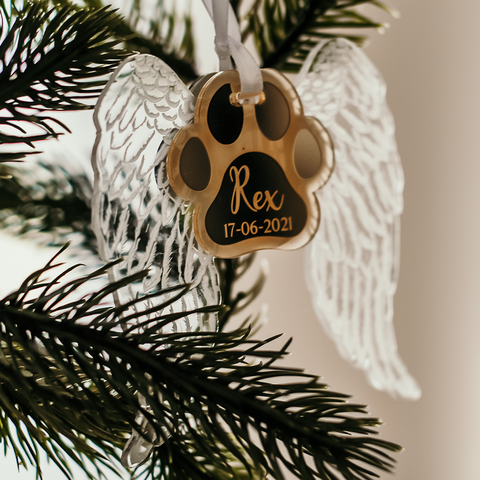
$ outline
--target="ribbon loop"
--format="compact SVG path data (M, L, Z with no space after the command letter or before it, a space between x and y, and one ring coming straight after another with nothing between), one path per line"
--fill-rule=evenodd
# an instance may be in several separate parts
M239 73L240 78L241 90L237 100L239 104L254 103L262 103L263 81L259 66L253 57L247 49L241 42L241 37L239 25L234 12L228 0L202 0L208 12L214 23L215 31L215 50L219 58L219 67L221 71L234 69L231 58L234 60L236 69Z

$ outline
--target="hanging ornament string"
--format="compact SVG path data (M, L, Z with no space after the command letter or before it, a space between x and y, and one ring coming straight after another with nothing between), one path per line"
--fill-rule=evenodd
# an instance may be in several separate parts
M228 0L202 0L205 7L214 23L215 33L215 49L219 59L219 66L221 71L232 70L233 68L231 57L234 60L236 69L239 73L241 88L240 92L236 95L236 101L240 104L252 103L253 104L262 103L263 99L263 81L259 66L253 57L247 49L241 42L240 29L234 12Z
M231 38L240 41L240 32L232 9L228 1L221 0L219 1L216 0L213 5L212 13L215 30L215 50L219 58L219 67L220 71L230 70L234 69L231 59L230 49L228 43L229 34L228 30L229 26L231 30Z

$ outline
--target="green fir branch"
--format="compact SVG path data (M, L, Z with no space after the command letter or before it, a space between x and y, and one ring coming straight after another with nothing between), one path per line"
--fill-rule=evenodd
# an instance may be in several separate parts
M220 284L220 289L223 303L227 307L219 319L219 331L225 330L227 324L231 319L233 315L237 314L252 303L259 295L266 281L266 276L265 272L261 271L256 280L247 291L235 291L235 287L240 279L241 279L254 263L256 256L256 253L246 255L233 259L227 259L215 258L215 264L218 272Z
M158 0L154 12L150 11L153 4L149 3L147 12L149 24L149 28L145 31L139 31L142 15L145 16L144 2L140 1L132 2L130 11L123 20L112 29L114 33L119 39L127 38L123 46L126 50L155 55L166 63L186 82L194 81L198 76L194 68L195 52L195 46L193 32L193 19L188 11L183 14L177 13L175 1L172 4L173 8L169 9L167 4L162 0ZM94 8L101 8L104 3L100 0L84 0L85 5Z
M117 458L114 447L123 445L128 431L134 426L134 412L141 410L165 444L157 449L146 478L176 479L181 471L189 471L194 478L219 479L216 470L227 473L233 455L241 465L241 470L257 479L259 472L266 472L278 480L284 479L284 467L303 480L344 478L350 480L374 478L376 470L390 471L394 462L387 452L401 449L397 445L371 437L380 421L366 416L365 406L348 403L346 395L332 392L313 375L276 365L287 353L289 342L278 350L270 346L277 337L261 341L249 339L249 330L222 332L165 333L165 327L191 313L162 314L162 310L189 290L186 286L150 295L163 297L164 302L151 310L130 314L132 305L141 308L142 297L119 307L110 307L104 303L111 293L148 274L143 272L106 287L81 299L68 301L85 283L105 273L110 264L86 277L62 282L63 273L48 283L42 277L54 267L54 258L45 268L31 275L17 291L0 301L0 409L4 418L17 427L15 433L3 426L0 434L26 462L38 464L38 450L43 449L68 474L65 454L85 469L85 458L99 469ZM206 466L194 474L193 458L203 458ZM147 399L148 409L140 407L137 391ZM201 308L197 313L219 311L219 306ZM172 463L172 459L183 459L182 467ZM119 328L134 320L132 328ZM20 439L15 438L17 432L27 432Z
M263 341L253 340L250 328L225 331L231 316L253 301L264 283L263 274L246 292L235 292L235 284L253 261L253 256L217 262L225 308L214 306L191 312L164 315L163 310L189 290L187 285L149 295L163 299L162 304L142 313L144 297L117 308L108 303L112 293L148 275L145 271L80 298L78 291L106 274L108 265L85 277L65 280L68 269L49 282L43 277L53 271L55 259L26 280L20 289L0 301L0 440L14 451L19 466L35 465L40 478L40 450L72 479L69 460L79 465L92 480L104 478L111 471L119 475L118 452L131 432L139 409L147 418L157 437L166 440L162 446L155 448L151 460L134 472L137 478L161 480L245 479L284 478L285 468L301 479L346 480L372 479L380 471L391 471L394 461L388 453L400 450L398 445L372 437L380 420L368 417L364 406L349 403L346 395L332 392L313 375L276 365L287 353L288 343L279 349L272 346L277 336ZM118 63L124 53L116 46L127 37L125 48L153 53L168 63L185 79L194 79L192 21L188 15L177 18L174 12L167 12L151 25L151 36L137 32L141 1L135 2L131 15L124 20L98 0L85 0L85 6L42 0L9 11L0 0L2 17L0 88L0 143L35 145L37 141L55 137L67 127L48 115L50 111L90 108L89 101L97 96L105 83L104 78ZM253 35L264 65L295 71L318 40L345 34L336 29L380 28L378 24L354 9L364 3L388 10L382 2L363 0L256 0L245 20L244 36ZM88 197L79 196L72 183L44 183L26 188L2 170L0 174L0 209L6 226L10 214L17 216L25 226L51 232L65 228L91 235L88 225L91 212ZM207 314L218 311L221 332L164 333L171 325L190 313ZM0 153L0 161L21 159L28 152ZM140 407L138 392L147 399L148 408ZM181 29L185 32L180 43L173 41ZM242 0L233 0L238 14ZM349 35L360 42L364 35ZM132 306L141 309L132 315Z
M197 423L197 428L193 436L188 432L184 432L181 437L169 440L170 449L166 446L154 449L151 459L145 466L138 468L135 473L135 480L207 480L263 480L268 478L264 469L250 465L245 466L224 444L211 437L205 432L201 430L201 426ZM243 447L237 443L232 435L227 435L230 444L235 446L232 450L241 452L241 456L246 457ZM199 437L202 442L208 442L212 447L208 455L198 444Z
M108 7L95 10L87 8L78 9L70 4L61 8L50 7L48 0L40 0L26 5L21 11L8 11L3 4L0 9L3 22L2 41L0 47L1 68L0 73L0 144L26 144L32 147L35 142L57 137L61 130L69 131L65 125L47 113L52 111L77 110L92 108L89 102L100 94L107 80L106 75L116 67L126 53L116 47L121 40L112 38L112 29L121 22L121 18ZM0 154L0 161L8 160L12 153Z
M15 165L0 165L0 228L12 235L22 236L43 246L60 246L66 243L72 234L76 235L76 247L69 250L71 254L80 248L86 253L91 252L91 260L99 264L96 242L91 226L91 199L93 186L85 173L76 165L76 173L72 172L71 158L62 154L56 160L47 162L43 155L28 162L19 163Z
M188 55L182 54L181 49L178 50L166 51L165 46L157 41L148 37L139 35L134 35L135 31L128 23L124 21L115 29L118 36L132 36L125 44L125 48L131 51L137 51L141 53L149 53L161 59L175 71L185 82L189 82L195 80L198 76L194 67L193 58L193 51ZM186 23L191 33L191 18ZM191 42L191 38L188 34L185 41L187 44Z
M338 0L256 0L245 16L245 24L242 34L243 40L252 35L264 68L270 67L285 71L298 72L309 52L322 38L346 37L358 43L363 43L367 38L363 35L351 35L345 32L352 29L383 29L384 25L374 21L354 10L362 4L369 4L393 14L395 12L382 2L369 0L346 1Z

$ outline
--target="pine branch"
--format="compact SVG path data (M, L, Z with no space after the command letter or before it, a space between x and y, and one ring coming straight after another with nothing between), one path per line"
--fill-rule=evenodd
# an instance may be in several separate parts
M45 289L38 299L43 302L48 284L39 283L40 275L53 268L53 260L45 268L31 275L17 291L0 302L0 361L2 365L0 372L0 410L2 418L0 436L5 445L12 447L20 464L25 467L29 464L37 465L37 475L41 478L39 449L43 449L47 455L69 478L73 478L65 455L79 465L92 480L98 477L89 473L87 465L91 462L99 474L103 466L116 473L115 462L117 454L113 446L118 439L118 432L125 432L129 422L111 413L110 405L105 405L95 388L88 387L88 378L81 373L76 376L77 384L70 382L72 358L64 357L70 368L65 368L61 361L57 364L56 352L51 356L44 345L48 333L44 331L44 341L30 335L28 326L51 318L38 307L38 302L29 303L27 295ZM65 293L65 289L72 289L72 285L68 285L58 292L57 299ZM99 478L106 478L103 472ZM15 426L13 432L9 425ZM70 344L67 349L75 348ZM123 406L118 402L117 408Z
M190 82L199 77L194 68L193 57L193 48L189 55L183 55L177 51L167 52L163 44L153 39L143 36L136 36L132 36L130 40L125 43L125 48L134 51L138 51L142 53L149 53L158 57L166 63L186 82ZM121 36L130 36L136 32L129 26L127 22L123 22L116 28L116 33ZM191 33L191 19L187 16L186 23ZM185 41L190 43L191 37L187 35Z
M198 76L194 68L195 48L193 34L193 23L192 18L188 11L181 15L176 12L176 2L172 3L170 7L163 2L158 2L153 13L151 2L145 7L145 2L136 1L131 3L131 10L121 22L116 25L113 31L118 38L128 38L124 45L126 50L152 54L163 60L186 82L194 81ZM104 3L100 0L83 0L88 7L101 8ZM141 24L146 23L148 18L148 28Z
M50 283L40 278L53 268L53 260L45 268L31 275L18 291L0 301L0 409L20 432L22 424L30 437L17 440L12 432L3 426L0 434L32 463L38 462L37 448L46 449L55 461L68 473L61 451L65 452L84 468L83 455L101 469L104 462L117 457L113 447L123 444L126 431L134 425L134 412L141 409L159 437L167 441L157 452L150 470L160 469L160 477L166 480L180 478L178 472L189 471L193 478L219 479L214 470L228 472L232 455L241 463L245 472L267 472L278 480L283 479L282 465L302 479L370 479L376 469L390 471L393 460L386 452L399 450L397 445L370 437L379 421L365 416L365 407L348 403L346 395L330 392L316 377L297 370L276 366L275 362L286 355L289 342L279 350L269 347L276 337L263 341L250 340L248 329L227 333L203 332L165 333L164 328L192 312L164 315L161 311L186 292L188 286L152 294L164 298L164 303L148 312L130 314L132 305L141 308L141 298L120 307L107 307L104 303L109 294L148 274L143 272L80 299L61 305L88 281L104 273L109 265L87 277L60 283L63 274ZM193 459L196 455L214 467L213 471L199 467L195 477ZM139 405L137 391L147 399L148 411ZM196 312L209 314L220 307L206 307ZM181 467L170 462L177 458L185 461ZM133 318L137 323L133 327L122 330ZM67 439L75 448L69 447L63 439Z
M345 29L383 28L382 24L373 21L357 12L354 8L362 4L370 4L393 14L394 12L382 2L369 0L256 0L245 17L246 23L242 33L243 41L252 34L258 52L262 60L264 69L270 67L285 71L298 72L309 52L321 39L342 36L358 43L362 43L367 38L362 35L349 35L345 33ZM329 33L333 28L338 31Z
M109 7L95 10L85 8L80 10L69 4L61 8L50 8L48 0L40 0L33 3L27 3L21 12L9 12L4 5L0 5L3 27L0 55L2 66L0 73L0 144L15 144L22 143L32 147L35 142L57 137L61 130L68 131L68 127L46 113L59 110L76 110L93 108L87 103L98 96L106 82L106 77L120 62L126 52L115 48L121 40L112 38L112 29L122 21ZM12 153L0 154L0 161L10 160Z
M222 301L227 308L219 319L219 330L223 331L233 315L238 313L251 304L259 295L266 281L266 275L264 271L261 271L257 279L247 291L234 292L234 288L237 283L250 268L253 264L256 257L255 253L252 254L233 259L224 259L216 258L215 263L219 276Z
M76 166L77 173L71 172L70 160L67 155L46 163L43 156L15 166L0 165L0 228L8 230L11 235L25 235L45 246L59 246L66 243L71 233L82 234L83 240L77 243L97 254L96 246L91 226L91 212L90 203L93 188L87 176Z
M221 443L212 438L197 425L194 438L186 431L178 440L182 441L176 445L177 439L170 439L168 445L154 450L151 459L145 467L136 469L135 480L146 480L150 479L161 480L203 480L207 479L216 480L263 480L267 478L265 470L256 468L251 465L246 466ZM198 445L197 438L202 438L202 442L208 442L212 445L211 452L216 450L216 456L207 455ZM236 446L234 450L242 452L243 457L247 456L242 447L235 440L234 436L228 435L229 441Z
M282 480L284 467L301 479L371 479L377 470L391 471L393 460L386 452L399 450L397 445L370 437L379 421L366 416L365 407L348 403L346 395L329 392L318 378L274 363L286 355L288 344L277 350L271 345L275 338L262 341L251 340L250 330L165 334L164 329L190 313L207 314L218 310L224 328L230 314L255 297L261 287L263 277L247 292L233 293L232 286L251 260L218 263L224 275L222 289L231 312L216 306L192 312L164 315L161 310L188 291L188 286L152 294L164 298L164 303L148 312L131 314L131 307L143 308L143 297L121 307L106 306L105 301L115 291L146 276L145 272L106 287L79 300L74 298L80 288L105 273L108 266L87 277L63 282L64 273L49 283L41 278L53 269L53 261L29 278L20 289L0 302L0 438L13 448L19 463L38 465L40 448L71 478L65 457L69 457L86 471L90 462L96 472L90 478L105 478L104 469L116 471L117 447L121 447L135 423L136 412L142 410L156 433L167 442L156 450L140 477L165 480L190 479L264 478L267 473ZM138 24L120 20L110 9L89 10L64 4L47 10L48 1L43 0L5 18L2 57L7 60L0 74L0 83L15 81L15 92L0 98L10 115L0 120L4 142L29 144L58 135L63 126L44 113L53 110L88 108L88 99L97 96L104 82L96 76L109 72L122 53L114 49L118 41L110 38L112 27L117 36L133 33ZM332 27L368 27L379 26L351 9L364 2L380 6L380 2L343 1L314 3L331 6L330 10L305 10L307 3L288 0L258 0L253 8L264 8L264 17L273 20L256 34L266 46L266 61L286 69L293 68L319 39L336 33L324 33ZM81 212L79 224L84 225L89 212L88 202L77 204L75 199L30 196L17 184L7 199L7 206L18 211L28 205L36 211L31 218L41 218L50 229L74 223L74 214ZM175 30L171 17L165 16L168 26L165 38L160 27L153 36L130 39L129 47L145 49L167 60L176 70L191 65L182 52L188 49L188 33L183 47L169 43ZM53 214L71 200L72 206L62 221ZM148 399L147 410L138 403L138 392ZM41 130L31 134L24 124L33 124ZM141 322L133 327L121 330L127 321ZM8 153L10 159L19 159L22 153ZM100 2L92 0L86 3L99 7Z
M298 71L309 50L321 39L343 36L359 44L365 41L366 35L345 34L344 29L369 28L383 28L382 24L373 21L357 13L354 8L362 4L370 4L394 15L394 11L382 2L373 0L256 0L245 17L243 32L243 38L253 35L257 49L264 67L272 67L287 71ZM168 11L163 3L154 16L149 11L150 25L148 32L138 32L139 24L145 3L140 0L132 3L131 14L114 28L115 36L130 38L125 44L126 49L153 54L168 63L185 82L196 80L198 75L194 67L193 19L188 13L178 17L175 11L175 3L172 11ZM231 0L232 6L240 21L242 0ZM83 0L87 6L100 8L103 3L99 0ZM342 31L329 33L333 27ZM175 37L180 37L182 42L174 41ZM67 0L59 0L64 4Z

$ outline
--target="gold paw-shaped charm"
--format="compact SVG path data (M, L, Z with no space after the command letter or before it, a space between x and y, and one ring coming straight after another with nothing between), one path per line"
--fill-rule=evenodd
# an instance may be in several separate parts
M285 77L275 70L266 69L262 71L264 85L264 101L260 104L239 104L240 81L237 71L221 72L209 78L200 91L196 105L194 123L183 128L175 137L169 151L167 170L171 185L177 194L195 204L194 229L197 240L204 250L217 257L232 258L252 251L269 248L295 249L307 244L317 230L320 219L320 210L314 192L324 185L333 171L334 159L332 142L324 126L313 117L305 117L300 99L294 87Z

